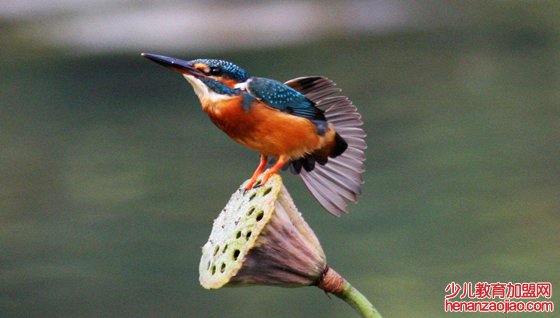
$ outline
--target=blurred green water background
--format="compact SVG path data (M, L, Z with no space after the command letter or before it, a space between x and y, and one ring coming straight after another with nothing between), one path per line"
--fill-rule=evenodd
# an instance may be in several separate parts
M363 198L339 220L324 213L296 178L286 176L285 181L301 211L320 238L331 265L371 299L385 317L503 317L503 314L447 314L443 311L444 289L449 282L552 282L555 306L560 304L556 291L560 284L560 7L556 1L475 1L459 7L465 20L425 29L400 29L393 32L342 32L296 44L257 49L247 48L172 53L180 58L215 57L232 60L257 75L284 80L304 75L325 75L333 79L355 103L364 117L369 146ZM63 46L46 46L21 37L18 27L29 22L6 19L2 21L0 65L0 317L353 317L350 307L312 288L289 289L260 287L207 291L198 285L199 250L209 234L213 220L239 184L250 176L257 163L257 156L226 138L202 113L192 89L178 76L146 61L134 50L88 54ZM551 316L555 314L507 314L516 317Z

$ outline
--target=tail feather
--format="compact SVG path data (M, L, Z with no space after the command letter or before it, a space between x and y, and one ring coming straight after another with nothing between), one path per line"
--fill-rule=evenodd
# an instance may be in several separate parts
M335 141L334 139L335 144L334 148L330 157L336 157L342 154L348 148L348 144L345 139L344 139L337 133L335 133ZM324 162L319 162L324 165L327 161L325 160Z
M299 174L301 171L302 166L303 166L302 162L298 160L299 161L294 161L290 162L289 167L290 172L294 174ZM285 165L284 168L286 167Z
M309 170L305 167L309 159L292 161L290 170L299 174L306 186L322 206L330 213L337 216L348 211L347 201L356 202L362 191L365 155L366 144L365 139L366 135L362 128L363 122L361 117L356 108L346 96L330 96L341 91L332 80L322 77L302 77L286 82L286 84L299 91L315 103L317 107L324 110L327 121L333 125L340 138L344 140L347 145L344 150L339 149L337 154L336 149L325 164L314 165L313 169Z

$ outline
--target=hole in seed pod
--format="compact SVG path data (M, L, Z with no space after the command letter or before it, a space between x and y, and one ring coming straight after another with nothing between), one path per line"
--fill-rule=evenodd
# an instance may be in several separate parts
M240 250L236 249L235 251L234 249L233 256L234 261L236 261L238 258L240 254Z
M272 188L270 187L269 187L265 189L263 193L263 196L265 196L271 192Z
M220 272L223 273L225 272L226 264L224 263L222 263L220 268Z
M251 207L248 212L247 215L247 216L251 216L255 210L255 207Z
M256 221L258 221L262 220L262 219L264 215L264 211L259 211L256 217Z
M214 264L211 268L211 274L214 275L216 271L216 267Z
M229 246L227 245L229 244L226 244L223 249L222 252L223 253L225 253Z
M246 235L246 238L247 240L251 237L252 233L251 231L248 231Z
M239 239L241 236L241 231L238 231L236 234L236 238Z
M255 183L254 187L257 187L261 185L261 180L259 180Z
M216 256L220 248L220 247L221 246L217 245L214 250L214 251L213 255Z
M252 194L251 195L249 198L249 201L253 200L256 196L256 193L254 193Z
M212 262L208 261L207 266L207 270L211 269L210 268L211 263Z

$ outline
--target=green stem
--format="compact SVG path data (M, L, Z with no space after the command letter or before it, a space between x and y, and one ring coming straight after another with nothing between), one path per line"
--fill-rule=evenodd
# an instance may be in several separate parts
M367 298L355 288L339 274L328 266L323 273L323 276L317 284L317 286L326 292L331 293L348 303L352 307L364 318L380 318L382 317Z
M348 282L345 280L342 292L334 295L340 298L346 302L358 312L362 317L367 318L381 318L380 314L374 307L368 299Z

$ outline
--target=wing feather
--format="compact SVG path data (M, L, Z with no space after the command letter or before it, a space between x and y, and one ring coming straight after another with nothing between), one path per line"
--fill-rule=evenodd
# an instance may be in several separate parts
M340 92L333 81L324 77L313 76L297 78L284 83L298 91L315 104L316 108L324 110L325 119L334 126L335 130L348 144L348 148L340 155L334 158L329 158L325 165L315 165L313 170L309 171L302 169L299 161L292 162L293 171L299 174L306 186L321 205L330 213L336 216L349 212L345 201L356 202L362 191L365 155L366 144L365 140L366 134L362 129L363 121L361 116L349 98L345 96L331 96Z
M278 110L289 113L293 115L298 116L317 121L325 121L324 111L316 107L312 101L303 94L289 86L275 80L257 77L253 77L247 81L247 92L255 98L263 102L267 105Z

